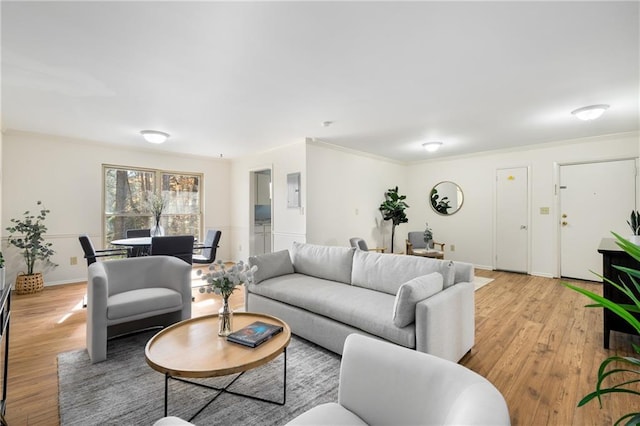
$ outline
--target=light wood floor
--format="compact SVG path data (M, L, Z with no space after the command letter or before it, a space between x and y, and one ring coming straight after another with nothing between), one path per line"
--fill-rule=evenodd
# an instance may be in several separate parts
M630 344L639 340L620 333L612 333L611 350L602 349L602 312L582 307L589 302L583 297L560 285L558 280L492 271L477 271L478 275L496 279L476 292L476 345L461 363L489 379L504 395L509 406L513 425L608 425L633 407L638 407L638 402L627 396L605 397L603 410L594 401L585 407L576 408L577 401L592 389L598 366L603 359L613 354L632 355ZM57 353L84 348L86 311L80 307L85 290L85 283L45 288L40 294L13 296L11 320L7 420L11 426L28 425L59 425L58 405ZM221 304L217 296L195 292L196 299L193 310L195 316L217 312ZM231 304L237 309L243 306L243 294L235 292ZM600 284L580 283L593 291L600 291Z

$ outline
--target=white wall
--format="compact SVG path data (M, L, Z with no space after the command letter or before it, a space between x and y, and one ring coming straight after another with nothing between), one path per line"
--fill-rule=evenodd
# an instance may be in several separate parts
M307 197L306 182L305 145L303 141L295 144L234 160L231 169L231 183L232 189L230 197L232 233L232 249L230 253L233 260L246 260L250 254L249 248L251 229L251 209L253 205L250 190L250 172L269 168L272 169L272 249L276 251L290 248L293 241L304 242L306 232L305 209ZM287 208L287 174L301 172L301 208Z
M561 142L511 151L495 152L407 165L318 143L307 141L231 161L161 153L143 149L137 151L64 138L11 131L7 131L1 141L1 193L3 252L7 258L7 280L12 283L17 272L24 268L22 258L6 247L8 220L36 207L35 202L41 199L50 210L47 238L54 243L58 267L44 272L47 285L85 280L86 267L77 238L79 233L88 233L98 246L102 240L102 163L204 173L204 226L223 230L219 258L231 260L247 259L249 255L251 198L249 180L251 171L268 168L273 169L273 250L288 249L293 241L346 246L350 237L358 236L365 238L370 246L390 248L391 223L382 221L378 208L386 190L397 185L401 194L407 195L409 223L397 227L394 252L402 252L407 231L424 230L425 220L433 228L435 240L447 243L447 258L471 262L480 267L490 269L493 265L493 232L495 169L530 165L532 184L532 240L531 273L550 277L555 273L557 258L553 164L637 157L640 149L637 133ZM428 203L429 191L434 184L444 180L454 181L462 187L465 197L463 208L453 216L443 217L432 211ZM289 209L286 205L286 175L300 171L302 183L301 208ZM540 215L540 207L550 207L550 215ZM72 256L78 257L78 264L71 266L69 261ZM452 244L456 246L456 252L449 251Z
M408 210L409 223L417 224L415 230L422 230L426 220L433 229L435 241L446 242L448 251L452 244L457 248L455 252L446 251L446 258L471 262L478 267L492 269L493 263L495 170L501 168L531 166L531 237L531 274L552 277L557 273L557 226L554 187L554 163L586 162L638 157L639 149L637 133L559 142L511 151L485 153L462 158L436 160L407 166L408 181L407 194L412 208ZM428 194L433 185L444 180L452 181L461 186L464 194L464 204L459 212L451 216L442 216L435 213L428 203ZM540 214L540 207L550 207L550 215Z
M102 164L109 164L200 173L204 173L204 228L219 228L223 233L217 257L225 259L230 256L230 246L224 238L230 227L230 210L228 204L230 196L230 163L226 160L177 155L145 150L136 151L79 140L20 132L8 131L4 136L2 151L2 167L4 174L2 185L2 203L5 207L2 218L3 253L8 256L7 281L13 282L16 274L24 269L22 257L14 249L6 246L7 230L11 218L20 217L25 210L35 210L37 201L41 200L51 212L45 223L49 229L45 237L53 243L56 254L52 260L60 266L44 272L46 285L81 281L86 280L86 262L77 238L79 234L88 233L97 248L102 248ZM70 265L70 259L73 255L79 259L77 265Z
M307 146L307 242L317 244L339 246L349 246L349 237L363 237L370 248L385 247L390 252L391 242L391 221L384 221L378 208L384 200L384 192L398 185L400 194L407 195L406 174L406 166L399 163L308 141ZM403 224L396 227L395 252L402 252L404 248L408 224ZM410 196L406 201L410 206L417 201Z

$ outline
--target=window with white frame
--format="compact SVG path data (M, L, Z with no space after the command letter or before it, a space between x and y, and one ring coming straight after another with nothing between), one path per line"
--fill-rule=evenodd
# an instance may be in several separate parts
M127 229L149 229L155 222L149 207L149 200L153 193L161 196L166 202L166 207L162 213L160 225L164 228L166 235L193 235L199 239L201 231L202 215L201 208L202 184L203 178L201 174L137 168L109 165L103 165L104 191L104 203L103 218L105 246L114 239L125 238Z

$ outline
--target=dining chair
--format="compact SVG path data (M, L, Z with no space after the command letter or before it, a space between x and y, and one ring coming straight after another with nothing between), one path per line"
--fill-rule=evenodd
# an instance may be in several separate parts
M150 229L126 229L126 238L151 237L151 233ZM149 255L149 247L130 247L130 257L137 257L142 256Z
M128 256L128 250L124 249L113 249L95 250L95 249L88 235L84 234L79 236L79 241L81 245L84 252L84 256L87 261L88 266L97 261L97 258L103 257L107 257Z
M194 254L192 258L193 263L202 264L209 264L214 262L216 258L216 254L218 246L221 236L221 231L213 229L207 230L207 232L201 254Z
M193 255L194 239L194 235L178 235L176 236L162 236L152 237L150 251L151 256L164 255L174 256L183 260L189 264L193 264Z

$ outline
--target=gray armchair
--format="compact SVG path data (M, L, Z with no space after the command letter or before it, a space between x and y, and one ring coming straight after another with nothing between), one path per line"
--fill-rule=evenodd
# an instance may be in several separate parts
M141 257L113 260L108 262L97 262L90 265L88 281L86 345L92 364L107 359L107 339L119 335L155 326L166 326L191 317L191 265L175 257L169 256L146 256Z
M416 231L414 232L409 232L406 242L406 254L420 256L437 258L442 259L444 258L444 251L445 243L432 242L434 245L438 245L441 249L436 250L432 247L427 247L427 244L424 240L424 231Z
M373 251L382 253L384 252L384 248L379 248L369 249L367 244L365 240L359 237L353 237L349 239L350 243L350 246L356 248L357 250L368 251Z

